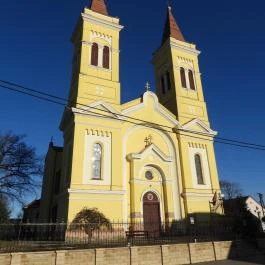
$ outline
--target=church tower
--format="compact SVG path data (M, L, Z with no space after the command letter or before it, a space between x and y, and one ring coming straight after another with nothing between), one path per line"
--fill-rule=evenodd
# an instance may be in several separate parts
M46 173L43 191L43 207L47 217L51 216L55 219L73 220L77 213L84 208L98 208L109 220L139 221L148 224L150 220L156 223L157 227L144 228L159 231L162 222L168 222L185 218L192 214L209 215L210 210L218 211L219 204L209 208L209 202L220 190L213 143L216 132L210 128L203 93L198 62L199 52L194 44L186 42L173 16L171 8L167 8L167 17L162 42L153 59L157 86L157 94L147 90L142 97L122 104L120 102L119 57L119 33L123 27L119 23L119 19L110 16L104 0L92 0L89 8L85 8L74 31L72 38L74 48L72 82L69 94L69 103L64 112L60 126L64 139L64 148L50 146L46 161ZM163 131L163 127L172 129Z
M204 98L198 59L200 52L196 49L196 45L186 41L173 15L171 7L167 7L167 16L164 31L160 48L154 53L153 60L155 71L157 94L160 103L176 116L179 124L175 129L177 138L182 176L182 185L183 189L181 195L182 196L186 213L191 214L196 212L204 213L209 211L209 202L212 198L214 193L220 191L213 141L217 133L210 128L206 105ZM221 211L219 206L214 206L213 211Z
M160 48L154 53L153 62L155 70L157 93L160 103L173 113L176 115L178 121L183 124L195 118L199 118L207 124L208 124L208 116L204 99L200 73L198 62L198 57L200 53L194 44L188 43L181 32L172 13L171 7L168 7L167 12L167 16L162 41Z
M104 0L92 0L89 8L85 8L77 24L72 37L72 42L74 46L74 50L72 64L72 78L71 87L69 95L69 101L73 104L72 102L76 102L87 105L95 101L104 99L104 101L113 104L114 108L119 108L120 102L119 58L119 33L123 27L119 23L119 19L110 16Z

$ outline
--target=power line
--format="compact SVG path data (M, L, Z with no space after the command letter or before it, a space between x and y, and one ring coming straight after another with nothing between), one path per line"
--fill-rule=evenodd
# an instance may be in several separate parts
M28 96L34 97L42 100L61 105L61 106L65 106L65 104L48 98L47 97L53 98L64 102L69 104L69 101L61 97L46 93L33 89L28 88L23 86L6 81L0 79L0 82L4 83L9 85L18 87L28 91L42 95L40 96L13 88L1 85L0 87L8 89L12 91L27 95ZM150 122L143 120L124 115L118 114L119 116L145 123L146 124L141 124L126 120L115 117L111 117L107 115L102 114L81 108L75 107L75 109L82 111L84 115L94 115L110 119L115 119L121 121L143 126L145 127L158 129L165 132L174 133L180 133L162 129L163 127L173 129L173 128L168 126ZM258 150L265 150L265 146L251 143L218 137L213 140L217 143L229 145L246 148ZM117 114L110 111L106 111L101 109L76 102L71 102L73 103L93 109L95 109L99 111L106 112L109 114ZM179 129L179 130L187 133L191 133L196 134L207 137L208 135L198 132L188 131L190 130ZM214 141L211 139L208 139L194 136L191 137L202 140ZM182 133L180 135L189 136L191 135ZM159 127L152 127L157 126Z
M10 85L18 87L23 89L29 91L43 95L49 97L64 101L65 102L69 103L69 100L66 99L52 94L47 93L34 89L33 89L17 84L8 81L2 80L0 80L0 82ZM223 141L232 142L239 144L248 145L258 147L265 148L265 145L256 144L244 141L240 141L238 140L225 138L217 136L215 136L215 139L218 139ZM146 123L153 124L153 125L167 128L172 129L172 127L151 122L136 118L132 117L122 114L118 114L119 116ZM109 110L105 110L79 103L76 101L72 101L70 104L75 104L97 110L115 115L117 113L114 113ZM197 134L205 136L207 136L207 134L200 132L192 132L193 134ZM180 131L184 131L188 133L192 131L179 128ZM81 98L87 99L88 98L82 97L78 97Z
M159 127L153 127L150 123L148 126L148 123L144 124L140 124L132 121L120 119L121 118L106 115L91 111L76 107L75 109L82 111L82 115L93 116L101 117L105 118L117 120L137 125L139 125L144 127L156 129L165 132L177 134L180 134L179 132L175 132L163 129ZM60 105L69 108L67 109L71 109L70 107L65 105L65 104L39 96L22 91L12 88L7 87L2 85L0 85L0 87L8 89L17 92L39 99ZM232 143L221 141L215 139L214 142L227 145L235 146L245 148L259 150L265 151L265 149L256 147L239 144ZM197 137L193 135L192 137L196 139L204 140L213 142L213 141L214 140L205 138ZM181 133L182 134L180 135L189 136L191 135Z
M2 80L0 80L0 82L8 84L14 86L16 86L25 90L40 94L42 95L64 101L65 103L66 101L69 105L69 100L66 99L52 94L47 93L34 89L33 89L17 84L8 81ZM218 139L224 141L231 142L239 144L248 145L258 147L265 148L265 145L256 144L244 141L240 141L238 140L225 138L217 136L215 136L215 139ZM118 114L119 116L127 118L134 120L151 124L158 126L167 128L172 129L172 127L151 122L136 118L132 117L122 114ZM114 114L114 115L117 113L114 113L109 110L104 110L94 107L83 104L76 101L72 101L70 104L75 104L104 112ZM205 136L207 136L208 135L202 132L192 132L193 134L197 134ZM179 128L180 131L191 132L191 131ZM82 97L78 97L81 98L87 99L88 98Z
M65 104L58 102L54 100L48 99L44 97L28 93L17 89L8 87L6 86L0 85L0 87L5 88L12 91L17 92L21 94L25 94L25 95L39 99L53 103L63 105L61 106L65 106Z

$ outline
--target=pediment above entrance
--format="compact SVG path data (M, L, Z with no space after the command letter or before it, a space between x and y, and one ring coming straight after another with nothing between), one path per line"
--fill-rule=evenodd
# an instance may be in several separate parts
M181 130L183 130L189 132L195 132L207 135L216 136L217 134L217 132L213 130L207 125L202 121L199 119L194 119L189 122L178 128Z
M172 162L173 160L174 159L170 156L165 155L156 145L152 144L148 146L141 152L139 153L133 153L128 155L127 158L129 161L136 160L143 160L146 158L153 160L157 160L155 159L161 160L164 162Z

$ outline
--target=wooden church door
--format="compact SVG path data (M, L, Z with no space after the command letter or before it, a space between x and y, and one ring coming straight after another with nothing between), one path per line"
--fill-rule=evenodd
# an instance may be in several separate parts
M160 234L161 224L160 207L160 203L158 198L156 194L152 192L148 192L144 195L143 202L143 208L144 226L144 230L147 231L149 236L154 237L158 237Z

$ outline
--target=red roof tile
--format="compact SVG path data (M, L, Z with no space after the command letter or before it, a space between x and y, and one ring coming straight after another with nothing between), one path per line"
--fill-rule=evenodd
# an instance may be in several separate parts
M172 13L171 7L168 7L167 17L166 21L163 35L162 44L170 37L177 39L175 40L185 41L185 40L180 30Z
M90 9L95 12L108 16L109 14L108 15L108 10L104 0L92 0L91 2Z

